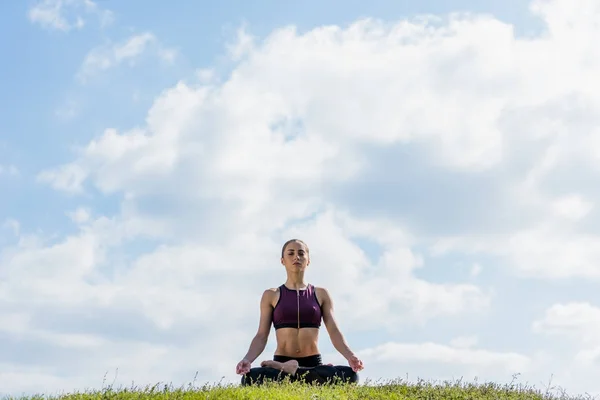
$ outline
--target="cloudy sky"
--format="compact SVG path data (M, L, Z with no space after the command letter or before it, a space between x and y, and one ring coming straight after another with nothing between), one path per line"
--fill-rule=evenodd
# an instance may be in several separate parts
M516 373L522 384L562 387L571 393L600 393L600 300L597 289L600 278L600 98L599 1L550 0L483 2L471 0L400 2L390 0L277 2L228 0L216 6L194 1L30 0L2 3L0 135L0 394L83 390L113 383L117 386L240 381L234 370L257 328L259 299L264 289L280 285L286 277L279 261L280 246L291 236L306 240L313 255L307 281L328 288L334 298L338 320L351 346L365 362L362 381L401 378L510 382ZM344 363L322 331L321 349L327 362ZM274 334L260 360L273 355Z

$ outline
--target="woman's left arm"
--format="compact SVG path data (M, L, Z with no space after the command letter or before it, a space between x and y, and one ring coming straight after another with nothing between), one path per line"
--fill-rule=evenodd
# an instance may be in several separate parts
M322 311L323 321L330 337L330 339L334 347L343 357L347 359L351 367L356 371L363 369L363 364L349 347L335 320L333 302L327 290L323 288L318 288L318 295L322 300Z

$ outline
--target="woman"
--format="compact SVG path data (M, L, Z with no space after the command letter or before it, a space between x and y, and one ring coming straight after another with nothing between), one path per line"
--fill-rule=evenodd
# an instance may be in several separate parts
M281 262L285 267L287 274L287 281L278 288L264 290L260 304L260 318L258 330L250 345L248 352L236 366L236 372L242 376L242 384L261 382L264 378L277 379L289 376L293 379L303 376L310 381L321 381L335 377L354 382L358 379L357 372L363 369L363 363L350 349L338 327L334 317L332 300L326 289L307 284L304 277L306 269L310 263L309 249L303 241L294 238L283 245L281 256ZM322 320L325 325L333 345L348 361L350 367L342 366L323 365L318 345L319 331ZM251 364L264 350L268 339L271 323L275 327L277 344L273 360L263 361L261 367L251 368Z

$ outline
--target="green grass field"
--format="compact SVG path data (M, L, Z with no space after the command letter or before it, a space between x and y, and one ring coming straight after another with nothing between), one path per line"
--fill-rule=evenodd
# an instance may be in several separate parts
M531 386L516 384L499 385L491 383L482 384L455 382L444 382L438 383L421 381L417 383L407 383L400 381L392 382L375 382L355 385L310 386L305 384L295 383L265 384L259 387L243 387L236 385L213 384L202 387L184 387L176 388L163 384L139 388L133 387L116 389L108 387L101 390L59 395L42 395L7 399L37 400L50 399L75 400L107 400L118 399L135 400L139 399L158 400L202 400L209 399L230 400L255 399L265 400L288 399L308 400L329 399L426 399L434 400L443 399L461 400L466 399L478 400L517 399L531 400L538 399L593 399L591 395L569 396L558 388L535 389Z

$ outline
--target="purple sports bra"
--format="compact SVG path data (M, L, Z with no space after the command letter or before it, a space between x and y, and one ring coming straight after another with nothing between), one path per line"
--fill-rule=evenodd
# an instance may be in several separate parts
M304 328L308 327L317 328L321 328L322 310L316 296L316 292L314 286L309 284L306 289L299 290L297 295L296 290L289 289L284 285L280 285L279 290L280 294L279 299L273 311L272 319L275 330L282 328Z

